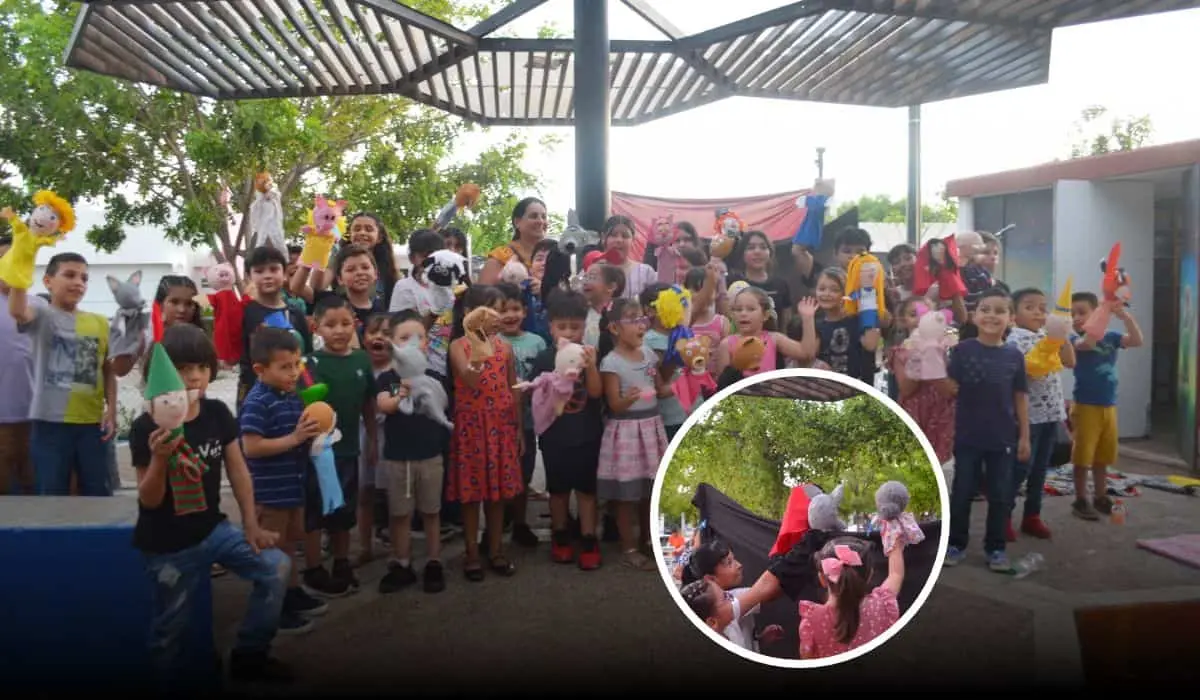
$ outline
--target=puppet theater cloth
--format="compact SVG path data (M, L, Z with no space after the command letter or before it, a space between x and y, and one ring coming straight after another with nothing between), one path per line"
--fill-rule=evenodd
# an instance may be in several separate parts
M134 499L119 495L111 497L0 496L0 649L0 675L7 688L36 689L41 693L73 687L92 693L113 688L139 689L152 678L148 645L152 611L152 586L144 571L144 558L132 545L133 526L138 512ZM191 595L194 638L185 640L185 654L196 677L187 679L187 692L218 681L214 666L211 581L205 574Z
M807 195L808 189L783 193L732 199L668 199L618 192L611 193L611 209L613 214L627 217L634 222L635 229L631 257L642 262L648 242L651 222L655 217L673 216L674 222L686 221L692 224L701 238L711 238L717 209L728 208L743 221L746 231L761 230L775 243L791 240L804 220L806 209L797 207L797 200Z
M728 545L743 567L743 586L752 586L774 561L786 556L805 565L803 569L810 573L802 581L784 582L784 589L798 594L795 600L785 595L763 606L758 615L757 626L760 630L771 624L781 624L785 635L777 644L760 646L760 653L781 658L797 658L799 646L798 600L825 601L825 595L817 580L810 556L828 539L824 533L807 530L807 507L811 496L821 492L814 485L804 485L793 488L784 522L771 520L752 513L711 485L701 483L692 501L705 525L701 537L704 542L719 540ZM906 575L899 598L900 614L904 614L914 602L935 568L941 532L941 521L920 524L926 539L917 545L906 548ZM880 554L871 585L879 585L886 577L886 561ZM870 540L881 548L880 534L840 533L838 535ZM772 556L778 542L781 554Z

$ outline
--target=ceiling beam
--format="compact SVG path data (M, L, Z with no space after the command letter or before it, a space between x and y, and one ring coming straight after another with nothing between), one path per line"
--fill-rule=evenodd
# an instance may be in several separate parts
M1045 29L1053 23L1039 20L1021 20L1002 17L999 13L961 7L970 4L956 0L926 0L919 2L900 2L896 0L826 0L829 9L921 19L931 19L986 24L1002 27L1025 29ZM1005 3L988 2L992 6L1001 6ZM1055 6L1059 3L1053 1L1047 4ZM1051 12L1058 8L1052 7Z
M667 19L645 0L621 0L627 7L656 29L672 40L683 38L686 34Z
M546 0L518 0L510 3L468 30L469 34L477 38L482 38L494 32L544 4Z
M680 39L676 43L678 48L694 49L707 47L712 44L733 39L744 35L755 34L772 27L792 22L803 17L823 13L828 9L826 0L802 0L782 7L767 11Z

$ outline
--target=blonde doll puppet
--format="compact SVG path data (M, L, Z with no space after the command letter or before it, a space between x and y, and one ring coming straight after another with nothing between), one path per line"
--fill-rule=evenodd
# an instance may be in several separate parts
M32 287L36 255L38 250L43 247L56 245L59 240L75 227L75 214L70 204L53 192L44 189L33 196L35 207L27 222L21 220L11 208L5 207L0 213L10 224L13 234L10 250L0 259L0 280L12 288L26 290Z
M857 315L862 330L878 328L887 316L885 296L883 268L878 259L868 253L864 253L851 260L848 267L846 288L848 293L845 303L845 310L848 315Z

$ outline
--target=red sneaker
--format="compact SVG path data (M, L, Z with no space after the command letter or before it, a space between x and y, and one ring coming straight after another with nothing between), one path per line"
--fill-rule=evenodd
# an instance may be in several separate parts
M1007 542L1013 542L1017 541L1017 535L1013 528L1011 518L1006 521L1005 530L1005 538Z
M581 545L579 556L578 565L580 569L588 571L600 568L601 564L601 554L598 542L594 536L590 537L585 537Z
M551 557L553 562L568 564L573 562L575 555L570 536L563 532L557 532L552 535L551 550Z
M1042 520L1039 516L1030 516L1024 518L1021 525L1021 532L1040 539L1051 539L1051 531Z

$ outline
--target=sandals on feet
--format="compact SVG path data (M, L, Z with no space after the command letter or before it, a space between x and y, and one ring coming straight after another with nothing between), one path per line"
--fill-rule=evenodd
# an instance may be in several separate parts
M493 572L504 577L510 577L516 573L516 567L504 555L493 555L489 561L489 565Z
M484 570L479 561L469 561L464 564L464 575L466 579L472 582L480 582L484 580L485 575Z
M632 549L625 552L622 556L622 564L627 567L635 570L644 571L653 571L657 568L654 562L636 549Z

